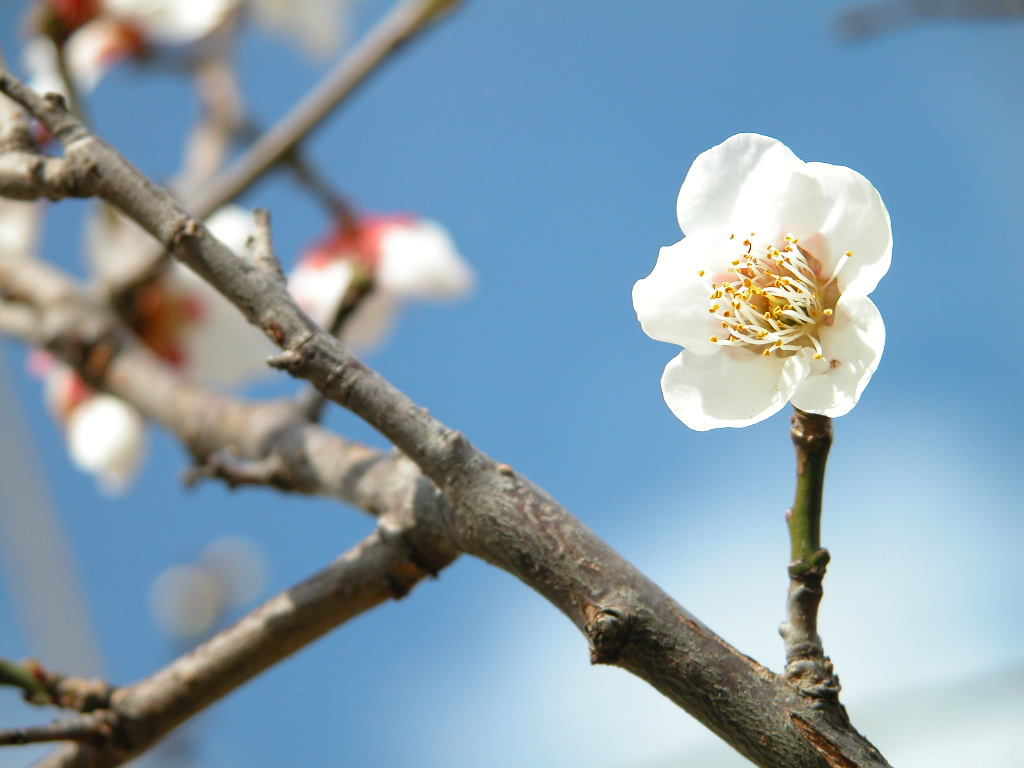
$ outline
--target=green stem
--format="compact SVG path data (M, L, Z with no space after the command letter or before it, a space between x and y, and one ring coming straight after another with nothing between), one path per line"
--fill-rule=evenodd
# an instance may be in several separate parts
M796 450L797 464L796 494L793 505L787 516L791 542L791 572L802 573L812 569L823 568L829 558L827 552L821 548L820 535L820 525L826 463L832 440L831 418L807 413L794 408L791 435Z
M47 686L34 671L32 662L22 664L0 657L0 684L19 688L23 690L26 700L36 704L51 703L52 699L51 693Z
M791 542L790 583L787 604L787 619L780 627L786 650L785 678L806 695L820 699L833 701L838 699L840 686L830 661L824 652L821 639L817 632L817 615L822 593L822 582L830 555L820 544L820 524L826 460L832 441L831 418L794 409L791 433L797 460L797 480L794 504L787 514Z

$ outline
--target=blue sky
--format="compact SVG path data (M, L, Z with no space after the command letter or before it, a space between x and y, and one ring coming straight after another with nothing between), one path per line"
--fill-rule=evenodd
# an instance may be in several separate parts
M1020 23L933 24L856 46L839 41L833 26L845 3L501 3L479 0L407 49L315 133L307 154L365 210L418 212L444 222L479 275L477 292L459 306L409 306L390 345L368 358L385 376L489 453L533 478L734 645L779 670L788 547L782 513L791 500L793 467L786 414L747 429L691 433L664 406L657 380L676 348L646 338L630 306L631 284L651 271L659 247L679 240L674 198L693 157L735 133L751 130L781 139L802 159L849 165L874 182L892 215L893 267L872 296L886 320L888 348L857 409L836 421L822 538L832 553L820 628L855 721L909 686L955 684L1021 664L1024 521L1020 517L1021 343L1016 314L1024 273L1021 246L1024 104ZM589 668L583 639L555 610L505 573L466 558L404 600L360 618L217 705L197 726L198 765L345 764L383 766L653 765L713 739L656 693L619 670ZM39 386L23 376L23 351L5 342L2 355L50 489L69 539L108 677L122 683L152 672L171 652L145 610L148 587L161 571L226 533L250 536L267 551L271 592L288 587L367 534L373 521L329 501L290 498L261 490L181 489L184 452L153 429L149 459L133 491L110 504L70 466L58 430L43 411ZM127 67L107 77L90 106L101 134L157 179L171 174L196 105L179 79ZM315 82L320 71L285 43L254 33L238 53L251 111L268 124ZM324 215L281 173L242 200L273 210L277 248L287 264L326 227ZM52 207L44 254L80 274L80 203ZM34 651L14 619L11 589L0 589L0 654L18 657ZM0 42L12 59L22 12L5 3L0 13ZM374 432L335 408L327 422L348 435L383 446ZM44 718L0 691L0 715L11 724ZM387 6L370 2L359 7L355 26L362 31ZM294 382L273 378L253 391L264 396L295 391ZM0 751L0 766L27 764L31 751ZM741 505L721 490L736 483L749 485ZM758 458L758 474L735 471L751 454Z

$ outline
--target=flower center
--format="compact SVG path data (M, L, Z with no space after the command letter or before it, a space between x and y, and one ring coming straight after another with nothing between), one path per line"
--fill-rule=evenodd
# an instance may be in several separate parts
M709 312L719 320L724 331L723 335L709 338L716 345L743 347L769 358L773 353L780 357L789 356L804 348L813 348L813 359L822 359L823 353L817 335L820 325L830 325L839 293L834 280L853 253L846 251L830 277L823 281L820 275L820 262L800 245L797 238L788 233L781 248L769 243L761 249L755 248L751 239L745 239L742 244L745 249L731 264L721 282L711 282Z

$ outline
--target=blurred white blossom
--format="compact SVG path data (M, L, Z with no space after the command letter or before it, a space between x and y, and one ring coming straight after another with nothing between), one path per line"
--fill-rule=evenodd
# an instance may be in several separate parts
M171 261L157 279L136 291L133 325L140 338L151 350L192 378L205 383L225 387L235 386L270 372L264 360L276 351L271 342L226 299L204 280L180 263ZM90 238L91 259L99 272L107 260L116 258L125 251L137 246L138 226L112 209L105 209L95 217ZM252 213L238 205L228 205L215 212L205 222L210 232L241 258L248 258L252 221Z
M46 352L35 352L30 358L30 370L44 378L46 402L56 421L62 426L71 461L81 470L95 477L101 491L113 497L123 493L136 475L146 451L145 422L132 406L113 396L97 392L86 385L75 370L55 360Z
M40 203L33 201L22 201L0 197L0 255L21 256L32 255L36 248L38 237L40 210Z
M804 163L779 141L755 134L740 134L701 154L692 165L678 195L677 216L686 238L662 250L652 274L634 285L633 302L644 331L653 338L686 347L665 369L661 382L666 402L678 418L695 430L754 424L779 411L788 400L803 411L835 417L847 413L856 403L880 361L886 335L880 314L867 296L890 267L892 242L889 216L875 188L864 177L849 168L821 163Z
M173 637L184 640L195 640L209 633L222 623L230 609L243 607L257 598L266 586L266 558L261 546L249 539L238 536L227 536L212 542L199 556L196 562L174 564L164 570L155 580L150 590L149 600L150 610L156 624Z
M248 10L256 22L271 32L292 39L312 56L323 57L335 51L347 40L352 0L50 0L41 4L34 23L36 33L26 46L22 59L30 73L30 84L40 92L64 92L57 60L57 45L64 45L68 71L76 88L85 92L91 91L111 68L124 59L163 50L186 50L199 56L228 56L228 40L237 29L236 22L243 10Z
M355 0L247 0L246 4L257 23L273 33L295 40L312 58L323 58L333 53L345 43L349 36L351 10Z
M402 302L411 299L454 299L466 295L474 285L473 271L459 254L448 232L439 224L433 221L402 216L365 218L353 228L343 228L307 251L289 278L289 288L299 305L319 324L327 325L355 279L372 279L372 289L345 323L341 338L346 344L365 349L380 343L390 330Z

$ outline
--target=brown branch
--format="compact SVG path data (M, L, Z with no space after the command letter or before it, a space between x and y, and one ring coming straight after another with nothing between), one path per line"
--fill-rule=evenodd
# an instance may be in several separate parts
M967 21L997 19L1024 19L1024 2L1020 0L884 0L880 2L861 5L841 14L837 23L839 34L848 40L858 42L920 25L934 19L945 19Z
M686 611L542 491L511 469L480 452L462 435L441 424L310 321L271 276L235 256L109 146L92 136L57 104L40 99L8 76L0 76L0 88L25 106L64 143L67 154L85 153L98 168L97 194L121 208L176 256L213 284L284 350L273 363L310 381L330 399L353 411L384 434L434 481L452 506L442 526L458 549L474 554L516 575L563 611L588 638L594 663L613 663L638 675L679 704L754 763L767 768L825 768L836 765L835 753L859 768L880 768L888 763L851 726L841 705L803 695L797 688L731 647ZM829 744L834 754L823 753L820 744Z
M111 737L111 723L106 711L61 720L45 725L0 730L0 746L19 745L57 741L72 741L99 745Z
M242 484L239 466L249 467L246 484L254 482L253 467L274 468L272 473L263 470L266 483L282 490L333 497L373 514L379 514L422 479L415 465L399 453L386 454L346 440L318 426L308 423L292 401L248 402L190 382L138 344L117 318L100 304L85 297L71 280L57 269L38 260L0 255L0 291L19 296L24 305L0 304L0 331L47 349L78 370L89 384L130 402L141 414L172 432L189 448L201 468L195 476L216 476ZM6 308L31 313L31 322L3 324ZM447 515L444 510L436 511L439 519Z
M389 599L400 599L424 578L434 574L452 560L455 554L443 546L437 550L432 520L436 493L424 478L419 491L384 514L376 532L318 574L276 596L232 626L148 678L116 690L108 708L91 717L54 724L52 737L43 739L48 727L10 732L7 743L27 743L20 733L38 737L30 740L72 739L90 743L90 747L71 746L50 754L38 766L116 766L145 751L169 731L247 681L349 619Z

